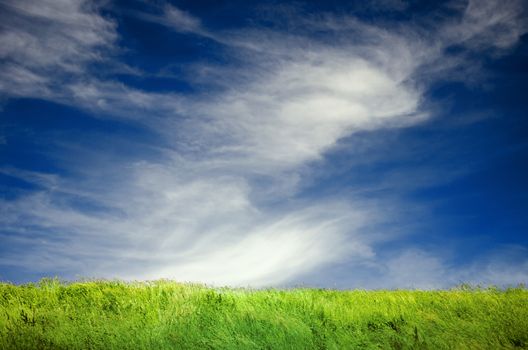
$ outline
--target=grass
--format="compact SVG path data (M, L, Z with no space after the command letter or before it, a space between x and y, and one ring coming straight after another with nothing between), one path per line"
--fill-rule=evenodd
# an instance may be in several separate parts
M520 288L503 290L461 288L448 291L343 291L311 289L271 290L217 289L165 281L134 283L95 281L63 283L56 280L44 280L36 284L14 285L0 282L0 349L503 349L528 348L528 289Z

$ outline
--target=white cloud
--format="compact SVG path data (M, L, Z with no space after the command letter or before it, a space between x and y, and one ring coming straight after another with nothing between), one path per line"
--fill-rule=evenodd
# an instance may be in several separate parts
M188 13L170 5L166 5L164 12L164 18L167 24L176 29L186 32L186 31L193 32L201 32L201 23L199 19L193 16Z
M445 28L445 37L448 43L460 44L475 49L484 49L495 48L501 50L509 49L517 43L520 37L528 30L527 19L522 1L513 0L501 1L482 1L470 0L465 7L463 14L458 22L453 23Z
M7 95L41 97L49 98L53 93L43 94L43 90L67 81L71 75L75 76L84 72L88 64L103 60L106 53L114 48L117 36L115 23L99 14L97 5L84 0L66 1L39 1L21 0L21 1L3 1L0 20L4 29L0 34L0 57L4 63L0 66L3 82L0 86L1 92ZM22 87L21 91L16 87Z
M457 264L449 263L451 259L434 252L425 251L420 249L409 249L394 257L387 260L377 283L371 281L370 283L377 284L377 288L413 288L428 289L447 288L465 283L484 286L492 285L503 286L515 286L519 284L528 282L528 262L526 248L518 246L503 246L491 252L489 256L480 256L469 264Z
M218 156L227 155L230 159L239 158L249 162L252 169L259 171L272 168L288 169L318 158L341 138L356 131L382 127L410 125L424 118L426 113L419 110L421 94L414 86L392 77L381 67L376 67L361 59L345 58L348 51L335 53L323 47L321 54L309 53L300 49L297 56L303 59L283 62L276 70L269 71L267 75L247 85L243 85L219 96L214 102L204 102L192 107L197 114L206 116L203 126L201 120L191 123L191 129L201 129L212 140L227 136L227 142Z
M383 268L384 275L378 282L380 286L385 285L393 287L400 286L404 288L434 289L451 286L455 284L456 278L448 273L444 260L433 254L417 249L409 249L396 256L387 260Z
M443 247L437 250L419 248L411 243L397 250L378 252L369 256L364 256L359 259L353 256L348 260L334 266L333 287L339 288L378 289L447 289L464 284L475 286L487 287L492 285L500 287L513 287L528 283L528 253L525 247L512 245L500 246L483 253L469 261L455 261L456 256L454 252ZM329 280L324 277L328 270L323 269L314 273L302 275L293 280L293 285L297 283L329 287Z
M127 11L128 14L145 21L150 22L168 27L177 32L188 33L192 33L200 35L208 35L208 32L203 27L200 19L170 4L167 3L161 6L151 5L153 12Z
M74 208L67 193L76 183L53 183L54 191L45 191L21 198L17 202L2 203L2 224L5 230L18 233L6 239L6 243L12 245L23 244L29 254L22 259L14 252L3 257L1 263L25 267L35 264L42 270L74 271L82 276L115 277L134 279L172 278L180 280L236 285L250 284L256 286L278 283L316 266L338 260L344 255L368 256L372 253L365 237L355 237L357 229L366 224L368 213L347 204L330 201L297 208L289 206L285 212L261 211L248 200L249 189L240 178L203 179L190 181L176 178L175 169L138 163L133 180L109 193L88 192L99 205L109 206L116 214L106 212L88 212ZM32 175L25 178L29 181L33 178L40 182L43 176ZM76 200L83 198L82 193L73 191ZM53 261L42 261L46 256L54 256ZM21 230L21 219L27 229Z

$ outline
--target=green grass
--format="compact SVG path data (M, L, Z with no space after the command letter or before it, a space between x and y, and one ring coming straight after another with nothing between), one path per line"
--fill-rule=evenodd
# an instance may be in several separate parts
M518 288L505 290L491 289L456 289L448 291L343 291L312 289L270 290L217 289L165 281L137 283L94 281L70 283L61 283L55 280L45 280L39 283L16 286L0 282L0 349L499 349L528 348L528 289Z

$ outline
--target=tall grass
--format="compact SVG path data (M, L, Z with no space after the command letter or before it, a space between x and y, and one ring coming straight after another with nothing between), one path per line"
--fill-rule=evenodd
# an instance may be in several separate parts
M343 291L312 289L272 290L215 289L166 281L131 283L100 281L79 282L67 284L52 280L44 280L37 284L16 285L0 283L0 349L499 349L528 348L528 289L518 288L505 290L489 289L459 289L447 291Z

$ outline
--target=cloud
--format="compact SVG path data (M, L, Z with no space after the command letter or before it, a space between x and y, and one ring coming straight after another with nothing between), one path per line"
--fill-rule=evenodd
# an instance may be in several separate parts
M528 29L526 11L521 1L512 0L504 1L480 1L470 0L465 7L462 15L458 22L455 22L445 28L444 35L449 44L456 44L463 45L474 50L479 50L493 48L500 50L505 50L509 49L517 43L519 39Z
M423 29L412 27L394 31L350 18L328 17L308 20L312 25L289 34L278 30L245 28L238 31L212 33L194 16L169 4L158 15L142 14L137 17L162 24L182 33L205 36L225 45L225 50L237 60L236 66L198 66L202 73L191 82L206 83L216 88L205 94L155 93L134 88L103 74L93 75L92 65L110 63L117 48L118 31L115 22L101 14L98 8L86 1L60 3L23 1L3 3L6 30L0 36L3 77L7 77L0 89L8 97L35 97L78 107L96 116L139 125L157 134L156 157L120 160L118 155L127 151L112 144L116 157L109 160L95 150L83 149L91 161L63 161L70 175L55 175L8 170L7 175L38 184L42 189L0 203L3 242L13 248L0 259L2 265L61 272L65 276L93 276L152 279L161 277L221 284L262 286L283 283L314 270L347 259L376 264L376 246L398 236L385 233L372 234L372 229L392 218L388 209L397 206L390 200L381 204L359 197L329 197L310 204L298 198L311 174L309 170L344 138L358 132L410 126L426 120L430 115L424 96L429 80L438 79L439 69L429 68L445 58L444 73L467 63L458 59L450 60L444 50L451 44L472 42L498 24L511 27L507 14L488 26L470 6L456 27L427 32L428 38L416 41ZM395 284L406 284L414 277L423 286L435 286L445 269L440 260L417 250L405 252L383 267ZM501 36L493 45L503 48L514 42ZM76 159L81 152L64 150L62 157ZM324 30L323 39L314 38L311 31ZM456 32L470 33L459 40Z
M378 287L401 288L411 288L430 289L447 288L465 283L484 286L492 285L503 286L515 286L528 281L527 267L528 263L526 247L518 246L503 246L493 250L486 256L482 256L467 264L454 264L449 257L442 256L437 253L418 249L409 249L388 260L385 266L385 274L379 279Z
M16 251L6 254L0 262L7 265L23 267L33 264L43 271L51 269L88 276L154 279L163 277L220 284L261 286L281 282L301 272L308 271L315 266L339 260L343 253L364 256L372 254L365 238L353 238L354 231L365 224L366 214L348 204L331 201L274 212L258 210L249 200L248 189L241 178L205 179L179 182L166 166L156 168L149 164L137 165L135 179L120 188L126 193L98 193L90 189L86 197L78 190L74 190L75 183L54 183L54 189L26 196L13 203L2 205L2 225L6 232L17 232L4 238L6 243L14 247L22 244L28 253L21 259ZM108 206L111 210L80 210L79 200L84 200L87 204L91 199L104 208ZM43 176L25 176L40 182ZM344 231L349 233L349 240L342 235Z
M319 158L341 138L356 131L382 127L410 125L424 119L426 112L419 110L421 92L412 85L391 76L385 71L361 59L345 58L345 52L325 52L320 55L300 50L297 55L304 59L281 62L281 66L264 77L256 78L254 83L241 86L221 95L215 102L199 103L192 108L198 113L207 117L202 120L191 123L191 130L200 130L212 140L229 135L219 153L216 147L214 157L220 158L224 155L240 162L249 162L252 169L261 172L271 168L288 169Z
M171 5L166 5L164 11L163 17L165 20L167 25L171 26L173 28L183 32L202 32L201 21L197 18Z
M527 266L528 262L526 247L514 245L502 245L483 253L468 262L457 262L451 251L440 252L436 250L424 249L410 244L398 250L388 251L375 251L370 255L359 258L354 257L333 267L334 271L332 287L348 289L352 288L365 289L420 289L424 290L441 289L448 289L465 284L484 287L490 286L507 287L514 287L528 282ZM292 281L289 285L311 285L328 287L329 281L323 277L327 271L323 269L310 274L300 275Z
M177 32L188 33L192 33L202 35L208 35L208 32L203 27L200 19L168 3L161 5L156 5L150 4L152 12L136 11L128 11L127 13L132 16L147 22L150 22L168 27Z
M104 60L106 54L114 49L117 36L115 22L100 15L98 7L93 3L81 0L69 1L37 1L23 0L21 1L2 1L0 19L3 29L0 35L0 57L3 62L0 67L3 78L0 87L1 92L8 95L52 98L54 94L53 87L60 86L53 81L67 82L71 76L78 76L87 70L88 65Z

